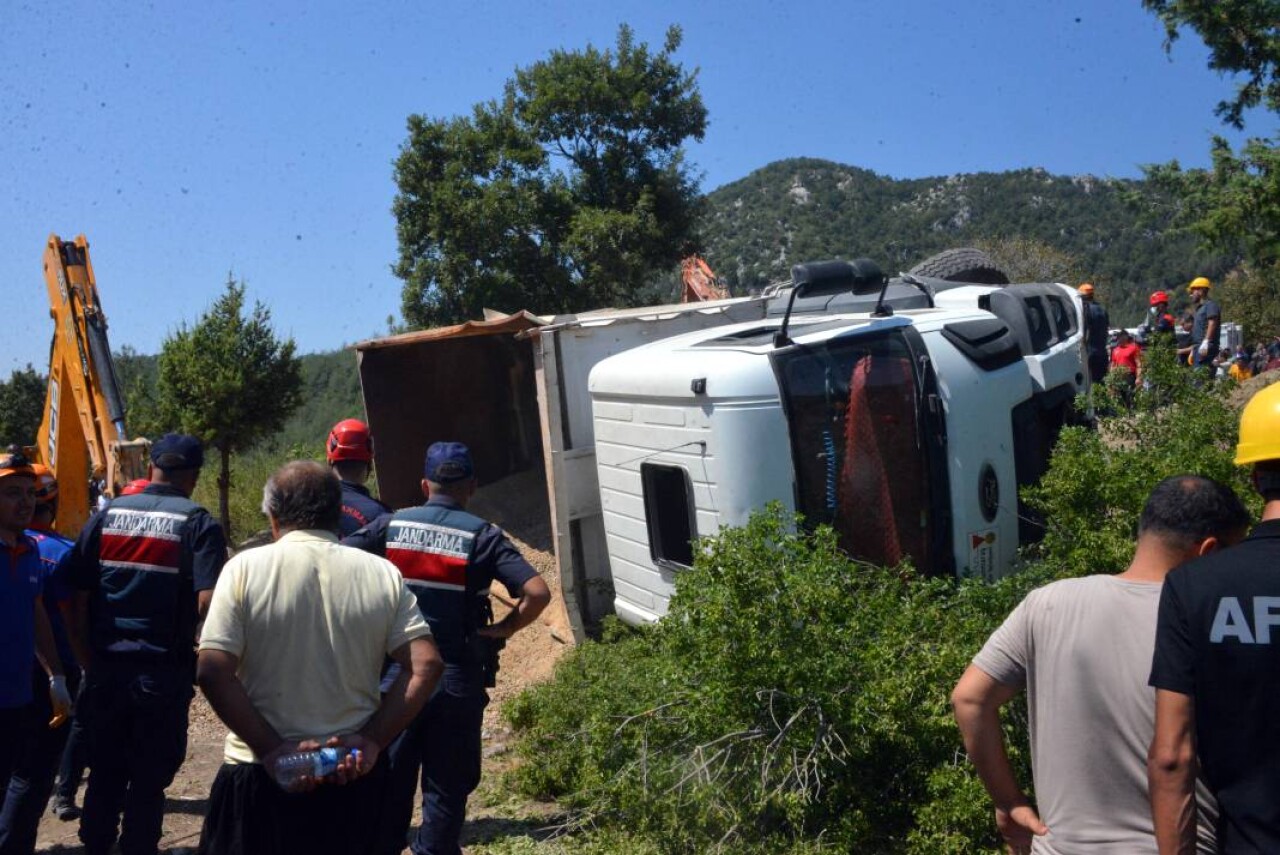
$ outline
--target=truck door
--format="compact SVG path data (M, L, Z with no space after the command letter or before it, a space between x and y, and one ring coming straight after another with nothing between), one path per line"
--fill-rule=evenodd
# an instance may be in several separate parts
M922 572L951 573L945 456L945 427L925 349L916 332L905 326L885 331L840 336L818 344L795 344L771 355L788 423L796 482L796 506L808 527L827 523L836 530L841 547L853 557L889 567L907 558Z

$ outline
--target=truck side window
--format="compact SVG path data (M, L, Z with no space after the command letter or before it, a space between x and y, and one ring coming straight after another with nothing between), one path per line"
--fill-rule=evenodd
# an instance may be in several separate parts
M640 466L644 504L651 558L657 566L688 568L693 564L693 540L697 535L691 482L688 473L681 467L645 462Z

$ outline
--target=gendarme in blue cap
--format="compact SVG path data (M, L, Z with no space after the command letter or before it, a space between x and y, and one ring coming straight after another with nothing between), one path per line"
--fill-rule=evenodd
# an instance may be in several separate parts
M193 436L175 433L168 433L152 444L150 455L152 464L163 471L199 469L204 463L202 442Z
M442 484L454 483L471 478L475 472L469 450L465 444L458 442L436 442L429 447L426 454L424 466L424 476L427 480Z

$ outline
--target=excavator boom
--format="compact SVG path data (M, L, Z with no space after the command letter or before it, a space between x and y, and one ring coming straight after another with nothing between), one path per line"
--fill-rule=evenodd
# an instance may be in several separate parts
M703 258L695 255L684 258L681 264L681 272L683 287L681 302L686 303L726 299L729 295L728 290Z
M146 441L125 442L125 407L114 368L107 333L107 322L100 303L86 237L80 235L73 241L63 241L57 234L51 234L44 250L43 269L55 331L51 347L45 407L37 438L36 458L50 467L59 482L58 531L74 537L101 495L115 495L119 487L134 477L145 477Z

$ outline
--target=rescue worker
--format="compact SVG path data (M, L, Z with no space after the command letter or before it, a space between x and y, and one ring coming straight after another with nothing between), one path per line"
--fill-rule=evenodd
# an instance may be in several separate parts
M77 593L77 619L91 655L81 702L86 722L91 773L84 801L80 832L86 855L106 855L118 838L122 855L155 855L162 832L164 793L185 758L189 707L193 694L195 628L207 607L227 553L223 530L205 509L190 500L203 464L203 446L195 437L169 433L151 445L151 483L139 494L118 497L86 523L69 557L69 574Z
M444 677L425 708L386 752L389 762L388 785L379 826L382 835L374 855L401 853L411 817L413 798L421 768L424 821L410 844L414 855L458 855L467 799L480 781L482 716L496 673L498 652L505 640L534 621L551 600L548 586L498 527L465 510L478 485L469 449L460 442L436 442L426 452L422 487L427 503L384 515L342 542L388 558L400 570L429 625L445 665ZM501 582L518 605L502 620L493 624L488 591L493 580Z
M339 537L346 537L390 511L388 507L373 497L365 485L370 477L373 457L373 442L368 426L357 419L346 419L334 425L328 436L326 444L326 458L332 470L340 480L342 488L342 514L339 531Z
M1160 334L1168 334L1172 337L1175 330L1175 320L1168 310L1169 295L1163 290L1152 292L1149 299L1150 305L1143 327L1143 344L1150 343L1153 336Z
M121 490L120 495L124 496L131 495L135 495L144 491L150 482L148 479L134 479L124 486Z
M1092 383L1102 383L1108 370L1109 360L1108 346L1109 330L1109 318L1105 308L1095 302L1095 290L1092 284L1087 282L1080 285L1078 289L1082 304L1084 323L1084 333L1087 350L1089 371Z
M72 718L56 779L52 810L55 816L62 821L73 821L80 818L81 812L76 803L77 793L82 782L87 764L87 745L83 715L76 713ZM87 640L70 632L75 623L74 615L64 615L69 641L75 649L76 660L81 669L88 658L83 646ZM58 572L61 582L61 589L56 592L55 597L64 593L74 599L65 564ZM149 482L144 479L137 479L124 487L121 494L139 493ZM56 519L57 503L55 494L50 527ZM73 542L53 533L51 534L66 542L68 554Z
M1222 854L1280 852L1280 692L1277 688L1280 661L1280 561L1280 384L1272 384L1252 396L1242 414L1235 463L1252 467L1252 484L1265 500L1261 520L1243 543L1185 564L1169 573L1162 591L1150 683L1156 690L1155 731L1147 759L1155 829L1161 853L1183 852L1192 839L1196 775L1200 775L1219 803L1218 839Z
M1220 349L1219 333L1221 321L1221 311L1219 306L1209 295L1213 284L1205 277L1197 277L1189 285L1194 311L1191 344L1192 348L1191 355L1195 366L1212 367Z
M71 699L43 599L44 576L37 546L25 532L35 510L36 476L26 456L16 449L0 454L0 793L7 793L13 774L23 761L23 753L30 736L29 721L37 693L33 687L32 662L38 659L47 678L48 708L53 718L64 719L71 710ZM16 839L0 843L5 853L20 851ZM11 837L7 828L0 828L4 838Z
M1185 367L1191 367L1194 363L1192 340L1192 331L1194 324L1194 314L1188 313L1183 316L1178 330L1175 330L1175 340L1177 359L1178 363Z
M6 792L2 793L3 807L0 811L0 853L34 853L40 819L54 786L55 774L72 728L70 717L55 715L47 695L42 689L47 676L37 659L31 661L32 703L28 705L23 745ZM34 513L26 533L36 544L42 572L44 607L67 678L68 694L74 698L80 684L80 669L67 628L72 616L72 593L66 581L64 560L73 542L52 530L57 511L58 484L50 469L42 464L32 464L36 484Z

